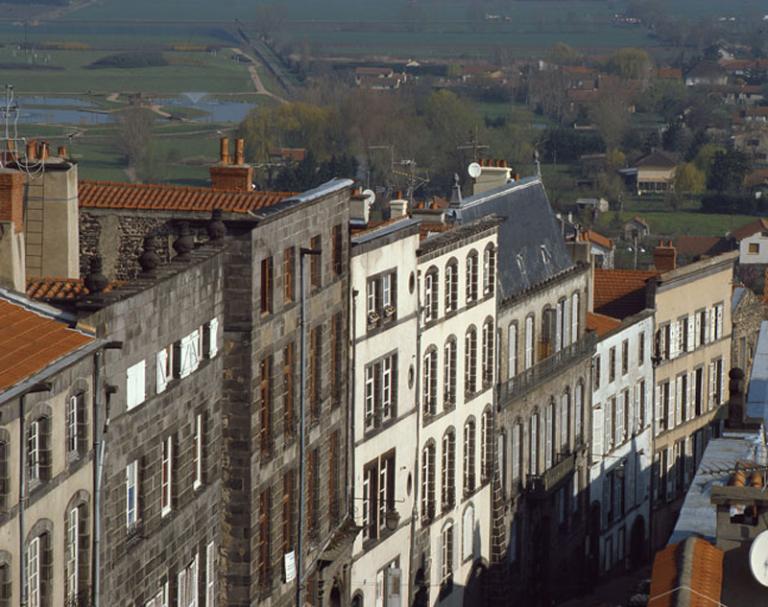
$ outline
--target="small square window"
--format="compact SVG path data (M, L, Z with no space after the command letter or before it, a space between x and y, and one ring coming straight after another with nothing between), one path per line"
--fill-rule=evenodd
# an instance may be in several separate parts
M749 243L748 246L748 253L751 254L759 254L760 252L760 244L758 243Z

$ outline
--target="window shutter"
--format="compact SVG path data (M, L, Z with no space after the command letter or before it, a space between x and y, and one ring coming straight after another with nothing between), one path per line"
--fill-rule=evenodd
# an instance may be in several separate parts
M552 464L553 422L554 413L552 404L550 402L545 411L545 470L550 468Z
M617 400L616 410L614 413L616 417L616 428L615 445L619 445L623 442L624 430L624 410L623 401Z
M694 314L694 325L693 348L695 349L701 345L701 314L698 312Z
M715 381L715 370L714 363L708 363L708 396L707 409L711 409L714 405L715 389L714 391Z
M720 395L722 402L727 402L728 398L725 392L725 379L726 373L724 372L722 358L719 362L720 366ZM718 405L721 403L715 403Z
M384 607L384 571L380 571L376 574L375 583L375 607Z
M209 358L214 358L218 351L218 326L219 322L217 318L213 318L209 324L209 331L208 354Z
M663 405L661 395L661 384L656 384L654 393L655 413L654 425L655 429L655 435L658 436L663 428L662 422L663 420Z
M158 394L165 391L168 380L165 372L167 361L167 350L163 349L158 352L156 356L156 390Z
M51 450L51 426L49 418L43 417L38 420L39 428L38 427L39 437L39 467L41 480L50 480L51 476L51 467L52 463Z
M579 321L579 294L575 293L572 297L571 302L571 343L578 341Z
M675 391L674 395L675 411L675 425L679 425L683 423L682 410L683 393L682 377L678 376L675 380Z
M556 307L555 314L554 349L555 353L561 349L561 345L564 341L562 332L563 320L563 307L559 302Z
M687 344L687 351L691 353L694 349L695 333L695 324L693 315L689 315L686 320L687 324L688 335Z
M87 452L88 448L88 429L85 393L81 393L76 396L76 414L77 442L76 447L79 453L83 454Z
M385 570L386 574L386 607L401 607L401 598L402 572L400 568L394 567L390 567Z
M604 433L603 410L601 405L598 404L593 407L592 415L593 419L592 429L593 427L593 461L595 461L604 454L604 450L603 437Z
M716 335L719 339L723 337L723 305L719 304L716 308Z
M688 403L686 415L686 421L693 419L695 415L695 402L694 404L695 388L694 388L696 373L695 375L695 371L690 373L688 381L687 390L688 390L687 403Z
M192 371L193 360L192 358L193 354L192 349L194 347L192 343L192 336L190 335L182 338L180 345L180 371L179 376L183 378L187 377Z
M709 328L707 336L707 343L713 342L715 338L716 324L716 317L715 308L707 309L708 321L708 326Z

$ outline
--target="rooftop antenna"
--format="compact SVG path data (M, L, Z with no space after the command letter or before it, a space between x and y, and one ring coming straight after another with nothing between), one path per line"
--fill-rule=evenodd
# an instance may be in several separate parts
M470 140L466 143L459 145L456 149L460 151L467 150L472 150L472 158L476 163L480 158L480 154L481 150L489 150L491 146L479 143L478 130L476 125L473 133L470 133Z

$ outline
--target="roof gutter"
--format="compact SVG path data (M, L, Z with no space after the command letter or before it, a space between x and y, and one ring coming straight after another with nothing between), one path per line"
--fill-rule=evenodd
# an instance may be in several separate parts
M0 299L4 299L13 304L35 313L44 315L54 320L65 323L71 327L75 327L79 319L74 315L49 305L31 299L25 295L2 287L0 287Z

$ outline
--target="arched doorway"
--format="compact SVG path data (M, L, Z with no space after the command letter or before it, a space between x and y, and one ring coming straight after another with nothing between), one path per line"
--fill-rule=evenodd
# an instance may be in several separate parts
M631 529L630 542L630 564L633 569L637 568L644 564L647 550L646 545L645 519L640 515L636 517Z

